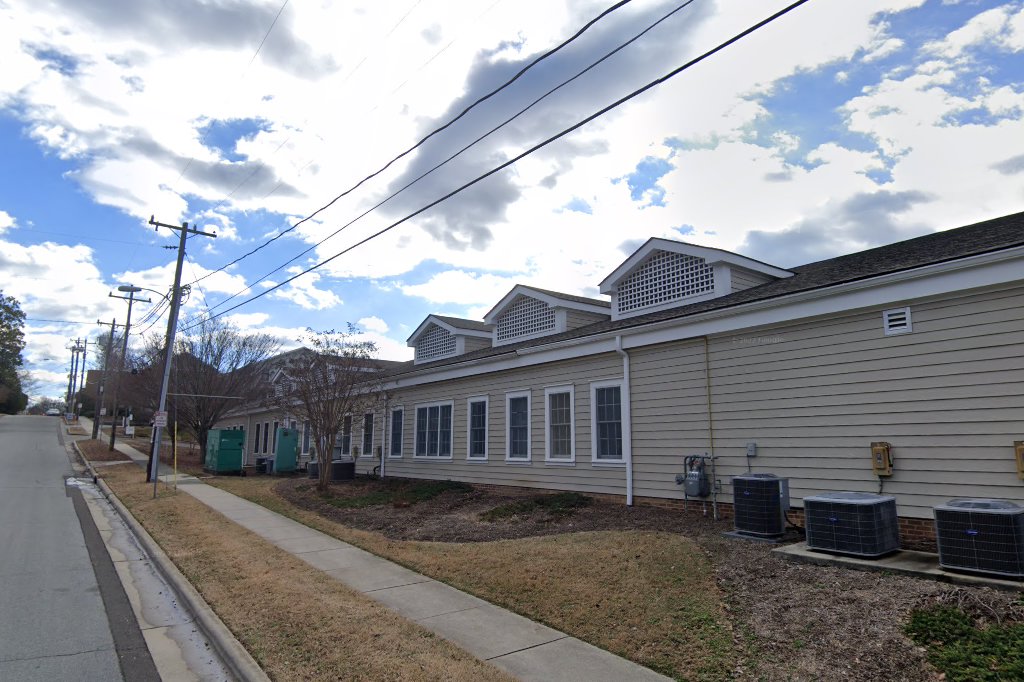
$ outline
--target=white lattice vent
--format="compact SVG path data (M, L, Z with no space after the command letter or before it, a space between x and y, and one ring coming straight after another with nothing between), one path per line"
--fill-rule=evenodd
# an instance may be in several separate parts
M619 312L627 312L712 292L715 288L713 267L703 259L688 255L662 251L656 251L634 272L619 284L617 291L617 308Z
M447 330L437 325L431 325L420 337L415 347L415 360L422 361L445 357L454 354L456 350L456 337Z
M526 296L520 296L515 299L504 313L498 318L496 326L496 337L498 342L525 336L532 335L554 330L555 326L555 312L544 301Z

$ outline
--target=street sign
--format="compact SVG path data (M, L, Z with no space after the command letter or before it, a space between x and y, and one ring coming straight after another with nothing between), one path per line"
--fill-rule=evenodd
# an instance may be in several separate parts
M105 407L101 407L100 412L100 416L105 416L107 411Z
M167 411L156 411L154 414L154 426L157 427L166 428L168 423L167 418L168 414Z

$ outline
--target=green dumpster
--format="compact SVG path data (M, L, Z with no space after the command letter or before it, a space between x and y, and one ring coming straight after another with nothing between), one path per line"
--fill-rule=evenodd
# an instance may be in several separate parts
M242 455L245 438L245 430L237 429L213 429L208 432L206 455L203 469L212 473L242 473Z
M273 473L295 472L297 464L297 456L299 444L298 435L298 429L282 428L277 431L275 455L274 456Z

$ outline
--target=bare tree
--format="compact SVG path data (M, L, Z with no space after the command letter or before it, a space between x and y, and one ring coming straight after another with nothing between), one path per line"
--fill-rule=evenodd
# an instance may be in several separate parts
M331 462L337 437L343 430L346 417L364 412L381 400L382 368L376 360L377 346L373 342L356 340L357 330L350 325L346 333L332 330L317 332L310 329L301 340L307 346L303 351L295 353L281 369L275 382L274 401L281 410L294 415L309 424L319 463L319 489L326 492L331 478Z
M177 339L170 384L176 418L197 440L201 452L205 452L208 432L229 410L259 397L266 387L263 380L264 362L279 350L279 342L273 337L264 333L242 334L221 318L205 318L187 321Z

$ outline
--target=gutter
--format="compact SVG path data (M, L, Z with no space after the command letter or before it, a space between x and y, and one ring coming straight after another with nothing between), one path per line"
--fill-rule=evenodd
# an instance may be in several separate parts
M626 506L633 506L633 472L631 418L631 408L630 357L628 352L622 346L622 336L618 334L615 338L615 350L623 359L623 393L621 406L622 412L621 416L623 432L622 437L622 444L626 470Z

